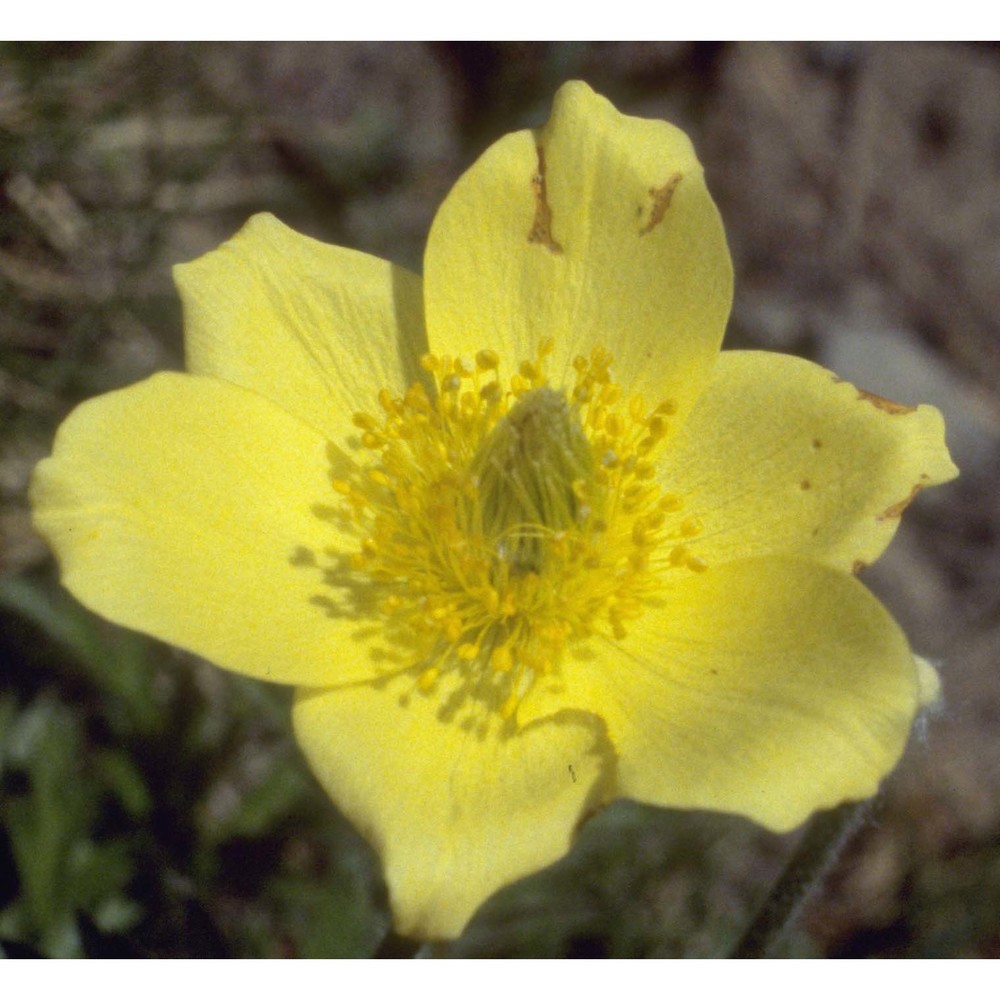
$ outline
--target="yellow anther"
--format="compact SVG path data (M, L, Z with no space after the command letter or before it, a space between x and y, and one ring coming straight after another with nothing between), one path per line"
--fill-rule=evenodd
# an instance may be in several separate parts
M666 435L668 428L668 423L662 416L654 415L649 420L647 424L649 436L656 440L660 440Z
M610 372L609 370L612 357L609 352L604 351L600 348L596 348L591 352L590 365L590 373L597 383L603 385L610 382Z
M501 399L502 393L501 388L497 382L492 382L480 388L480 397L488 404L493 404Z
M462 661L470 662L476 659L480 653L480 647L474 643L464 643L457 648L457 655Z
M513 658L509 646L505 645L495 647L490 658L490 664L493 670L500 673L505 673L511 670L513 666Z
M689 556L689 551L685 545L677 545L672 548L669 554L668 558L670 565L676 567L685 564Z
M397 415L399 407L387 389L383 388L378 392L378 401L385 412L391 416Z
M506 722L515 714L519 700L516 694L512 693L505 699L500 710L501 718Z
M475 364L472 360L462 356L455 358L454 367L455 374L461 377L467 377L472 375L476 369Z
M681 534L685 537L694 537L701 533L703 529L703 524L700 518L696 517L690 517L682 522L679 529Z
M361 441L364 447L377 450L382 447L386 440L384 436L374 431L367 431L361 436Z
M499 365L499 357L495 351L487 349L483 349L476 353L476 365L482 371L487 371L496 370Z
M378 426L374 418L368 414L363 412L355 412L352 417L352 423L361 430L375 430Z
M667 493L662 496L659 501L658 506L660 510L668 513L678 511L682 509L684 504L683 498L676 494Z
M420 365L427 371L433 373L440 371L441 367L441 363L439 358L433 354L429 353L424 353L420 359Z
M417 681L417 685L420 691L426 693L431 689L437 680L440 674L439 668L435 666L422 671Z
M350 483L344 480L338 479L332 481L332 488L338 493L345 496L349 496L352 491L352 487Z
M444 377L440 382L440 387L442 392L456 392L461 386L461 378L457 375L453 373Z
M639 480L648 480L654 477L656 469L649 461L640 461L635 464L634 473L635 477Z
M553 337L547 337L539 344L538 354L539 358L543 358L549 355L554 351L555 341Z
M589 369L589 361L582 355L577 355L572 362L573 368L581 375Z
M645 521L650 530L655 531L661 528L665 522L666 516L662 510L658 510L646 516Z
M631 398L629 405L629 414L633 421L637 423L644 422L645 408L645 403L643 397L638 394Z
M660 403L656 408L655 413L660 415L669 416L676 414L678 407L676 401L669 399Z
M500 600L499 592L492 586L488 585L483 588L482 595L483 606L489 615L495 615L499 608Z
M686 562L687 567L691 570L697 572L705 572L708 568L708 564L702 559L696 556L689 556Z

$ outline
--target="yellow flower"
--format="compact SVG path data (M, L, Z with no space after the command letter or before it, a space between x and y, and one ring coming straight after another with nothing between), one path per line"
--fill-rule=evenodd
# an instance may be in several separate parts
M398 930L421 937L453 937L493 890L562 856L584 818L617 795L666 806L735 811L778 831L793 828L816 809L870 796L901 755L914 715L937 681L913 656L897 625L851 573L881 554L916 491L954 476L937 410L899 406L860 391L807 361L766 352L718 352L731 301L732 270L721 225L688 139L668 124L625 117L579 82L561 88L548 125L502 138L458 182L434 219L422 278L361 253L318 244L261 215L217 251L179 269L189 374L165 373L80 406L66 421L32 482L36 524L58 554L66 587L98 614L196 652L231 670L299 687L293 718L299 742L329 793L381 854Z

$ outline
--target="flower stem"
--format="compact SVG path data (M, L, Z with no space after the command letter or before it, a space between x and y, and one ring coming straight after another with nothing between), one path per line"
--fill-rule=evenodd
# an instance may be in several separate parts
M848 842L861 826L869 811L870 802L844 804L831 810L816 814L809 823L794 853L752 922L730 954L734 958L762 958L767 956L798 914L802 906L821 882Z

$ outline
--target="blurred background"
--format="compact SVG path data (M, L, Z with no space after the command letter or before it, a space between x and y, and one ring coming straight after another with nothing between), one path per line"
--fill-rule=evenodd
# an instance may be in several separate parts
M317 788L289 736L288 691L230 676L187 655L93 618L60 588L50 555L30 526L25 487L61 419L79 400L182 364L181 315L168 270L227 239L254 211L269 210L300 231L417 268L433 212L457 177L495 137L545 120L554 90L567 78L583 78L627 113L670 119L692 135L725 221L737 270L736 301L727 343L804 354L876 393L907 403L932 402L944 412L961 479L918 498L887 555L863 576L943 675L944 704L922 723L872 815L778 951L793 956L1000 957L1000 70L1000 48L985 45L584 43L332 44L0 44L0 943L9 956L363 956L407 949L391 939L377 859ZM592 822L567 860L493 897L450 955L699 956L726 954L796 843L730 817L671 813L620 802Z

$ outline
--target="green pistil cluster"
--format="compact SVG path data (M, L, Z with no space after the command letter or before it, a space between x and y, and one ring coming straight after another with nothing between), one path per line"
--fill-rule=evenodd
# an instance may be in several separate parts
M577 380L568 394L549 386L544 365L552 344L543 344L535 361L521 363L506 389L499 380L499 358L488 349L471 359L426 356L422 362L437 382L433 399L417 384L400 399L380 391L381 419L359 412L353 420L361 432L359 446L375 459L350 480L333 483L362 542L352 566L383 586L380 610L396 634L410 635L415 651L413 665L419 690L432 691L443 672L458 670L471 681L486 669L501 717L510 718L536 678L558 671L566 644L603 632L620 640L662 580L662 572L678 568L703 569L686 544L702 530L697 519L678 520L684 501L656 484L654 459L676 407L668 400L649 413L637 397L623 405L621 392L610 376L611 354L599 348L573 362Z

